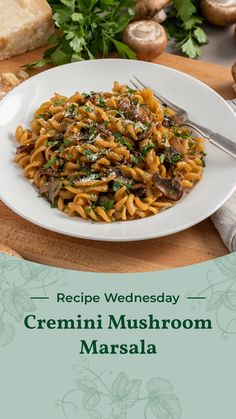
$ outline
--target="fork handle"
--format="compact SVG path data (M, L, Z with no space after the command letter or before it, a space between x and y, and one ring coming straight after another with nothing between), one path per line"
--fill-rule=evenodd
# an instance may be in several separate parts
M231 156L236 159L236 143L225 137L220 134L216 133L213 133L210 138L209 141L214 145Z
M215 133L209 129L199 125L189 120L182 125L187 126L188 126L194 129L198 132L204 137L208 139L210 143L217 147L232 157L236 159L236 143L220 134L216 133Z

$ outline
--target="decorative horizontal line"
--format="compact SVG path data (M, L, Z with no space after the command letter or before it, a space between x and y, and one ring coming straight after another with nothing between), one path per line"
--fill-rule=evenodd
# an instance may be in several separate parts
M206 299L206 297L202 297L199 296L195 297L187 297L187 299L192 299L201 300Z
M45 300L49 299L49 297L31 297L32 300Z

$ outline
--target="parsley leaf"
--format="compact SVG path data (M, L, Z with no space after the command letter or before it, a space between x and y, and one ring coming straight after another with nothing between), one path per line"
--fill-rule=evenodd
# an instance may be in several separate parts
M208 40L207 36L201 26L203 23L203 19L200 15L201 12L199 2L195 0L173 0L171 5L168 11L168 18L164 24L169 38L174 38L177 46L183 54L193 59L194 59L200 56L202 51L201 49L201 45L206 44Z
M50 168L57 160L57 159L58 158L55 157L51 158L45 165L44 163L44 167L43 165L44 169L46 169L46 170Z
M196 11L196 7L195 6L191 0L173 0L173 4L176 9L178 13L178 15L182 20L183 22L188 20Z
M181 49L184 54L193 59L194 59L200 56L201 54L201 48L198 44L193 38L191 35L188 39L181 44Z
M206 35L204 31L199 27L195 29L193 33L194 37L198 42L200 44L205 44L208 40Z
M44 54L43 60L31 63L26 67L31 68L41 67L46 64L59 65L71 62L89 59L93 59L98 56L107 57L111 50L116 50L121 57L136 59L136 54L127 45L122 42L122 32L134 16L135 0L88 0L84 1L80 0L48 0L53 10L53 17L55 25L58 29L58 33L52 35L49 39L51 46Z

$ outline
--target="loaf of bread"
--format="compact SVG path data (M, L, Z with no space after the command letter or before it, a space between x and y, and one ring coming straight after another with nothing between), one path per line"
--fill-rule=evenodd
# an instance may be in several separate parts
M0 61L36 48L45 45L54 28L52 17L52 11L46 0L0 0Z

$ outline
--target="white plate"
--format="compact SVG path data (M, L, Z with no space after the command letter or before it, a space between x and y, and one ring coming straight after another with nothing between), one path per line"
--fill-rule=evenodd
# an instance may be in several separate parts
M137 61L109 59L103 60L88 61L61 66L42 73L26 81L7 95L0 105L0 129L1 137L0 160L0 197L11 209L24 218L44 228L68 235L87 239L111 241L128 241L149 239L168 235L185 229L201 221L216 211L230 196L236 188L236 161L210 144L205 145L208 155L206 160L207 164L203 178L186 198L172 208L155 216L133 221L109 223L93 223L77 218L70 218L57 210L50 207L46 200L38 198L38 193L34 188L24 177L21 169L14 161L16 143L14 139L15 128L19 124L28 127L34 111L43 102L52 96L56 92L66 95L72 95L76 90L83 91L98 91L111 89L114 80L127 84L134 74L145 82L154 87L163 95L182 107L187 109L191 119L221 133L234 140L236 131L236 118L233 112L221 97L208 87L199 81L178 71L163 66Z

